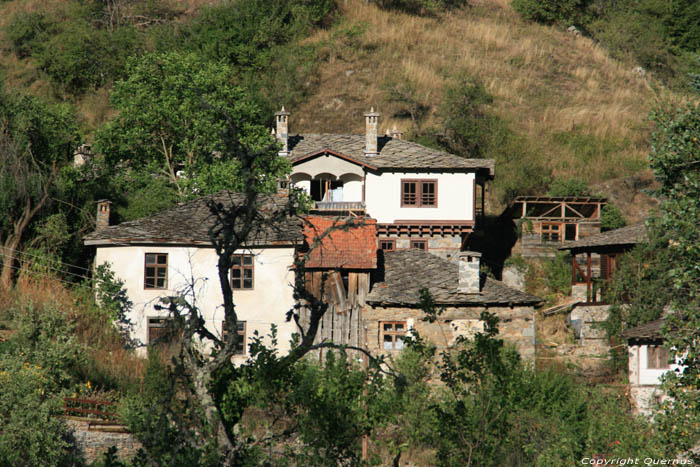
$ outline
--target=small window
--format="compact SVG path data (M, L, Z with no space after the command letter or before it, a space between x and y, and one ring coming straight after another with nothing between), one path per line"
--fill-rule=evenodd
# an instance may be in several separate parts
M404 338L405 338L407 329L405 321L384 321L379 323L380 325L380 337L383 350L399 350L403 348Z
M647 369L666 369L670 368L669 361L669 350L662 345L648 345L647 348Z
M234 255L232 259L231 278L231 284L232 288L237 290L242 289L254 289L254 266L253 255Z
M144 289L167 289L167 283L168 255L161 253L146 253L145 258L145 274Z
M246 321L237 321L237 333L239 337L237 343L236 341L235 355L245 355L247 346L246 345ZM224 339L228 333L224 329L223 334Z
M576 240L577 232L577 224L574 224L568 223L566 224L565 225L565 240L568 241L574 241Z
M411 240L410 243L410 247L413 249L417 249L425 251L427 250L427 241L425 240Z
M437 207L437 180L401 180L401 207Z
M174 335L174 330L172 324L172 320L169 318L148 318L148 344L153 345L165 344L171 342Z
M562 225L557 223L541 223L541 237L542 241L557 242L561 239L561 229Z
M379 242L379 249L385 251L394 251L396 248L396 240L394 239L380 239Z

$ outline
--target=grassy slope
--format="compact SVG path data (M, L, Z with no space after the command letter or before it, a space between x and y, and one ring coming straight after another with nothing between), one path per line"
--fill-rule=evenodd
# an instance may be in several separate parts
M438 110L444 88L460 71L478 77L494 97L493 111L508 121L513 129L523 134L538 154L541 162L555 176L575 176L594 183L646 170L649 147L649 111L658 99L679 99L650 79L639 77L633 72L634 64L620 64L589 39L572 35L554 28L523 22L511 9L507 0L471 0L470 7L436 19L422 18L381 10L361 0L345 0L341 2L344 19L341 27L317 34L310 40L321 45L322 59L320 86L313 97L300 109L292 109L291 131L364 132L362 114L372 104L382 112L382 125L397 126L410 134L441 126ZM408 81L416 90L414 98L429 109L423 121L394 117L401 106L390 101L387 84L398 79ZM365 31L354 35L353 30Z
M410 136L425 131L441 131L442 123L438 110L445 87L462 72L479 78L494 97L491 109L526 139L525 145L534 154L538 164L554 176L579 177L593 184L646 170L649 145L649 111L658 99L680 99L661 87L650 77L635 76L632 63L620 64L589 39L571 35L557 29L524 22L511 10L508 0L469 0L470 7L435 18L423 18L382 10L362 0L338 0L342 12L340 24L329 30L318 32L306 41L319 46L319 85L303 106L291 109L291 132L364 132L363 114L372 104L382 113L382 126L397 126ZM50 97L54 92L38 70L5 50L0 59L7 87L22 89ZM99 89L76 102L79 115L87 127L93 128L109 118L108 89ZM391 84L411 89L410 98L425 109L424 116L415 120L400 115L405 106L390 99ZM17 9L32 10L47 2L14 0L0 4L0 28ZM191 0L178 3L179 21L185 21L204 4L217 2L211 0ZM52 8L60 15L62 2L49 0ZM506 170L518 167L517 161Z

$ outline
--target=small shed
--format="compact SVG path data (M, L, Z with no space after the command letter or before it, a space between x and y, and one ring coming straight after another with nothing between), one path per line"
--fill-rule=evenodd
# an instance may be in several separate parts
M522 234L520 239L513 248L513 253L519 253L525 257L544 257L553 256L557 247L566 241L576 241L600 232L600 221L601 209L608 203L606 198L582 197L518 196L506 209L503 215L510 218L519 225Z

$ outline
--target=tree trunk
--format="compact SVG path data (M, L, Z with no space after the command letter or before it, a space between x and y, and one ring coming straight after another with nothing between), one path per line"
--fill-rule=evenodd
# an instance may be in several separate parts
M12 284L12 275L14 268L14 263L16 259L16 249L18 248L20 241L20 237L18 237L13 233L8 236L3 245L2 256L3 260L2 271L0 275L0 286L4 289L9 289Z

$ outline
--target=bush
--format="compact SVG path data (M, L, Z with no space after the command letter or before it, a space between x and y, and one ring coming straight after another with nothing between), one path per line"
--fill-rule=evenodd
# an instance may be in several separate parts
M468 2L457 0L374 0L372 1L382 8L387 9L391 9L403 11L407 13L419 15L433 15L443 10L457 7L465 5Z
M520 14L525 19L544 24L551 24L574 25L580 26L584 25L587 21L588 14L587 9L592 0L512 0L511 4L514 10Z
M590 196L590 192L585 181L575 178L565 178L561 179L556 179L552 182L546 195L553 197L585 197Z
M623 227L628 223L622 214L621 210L615 205L609 203L602 208L601 213L601 230L604 231L611 230Z
M10 44L13 51L19 58L24 58L32 55L36 50L46 32L55 24L43 12L35 12L19 11L12 16L5 27L5 35Z

